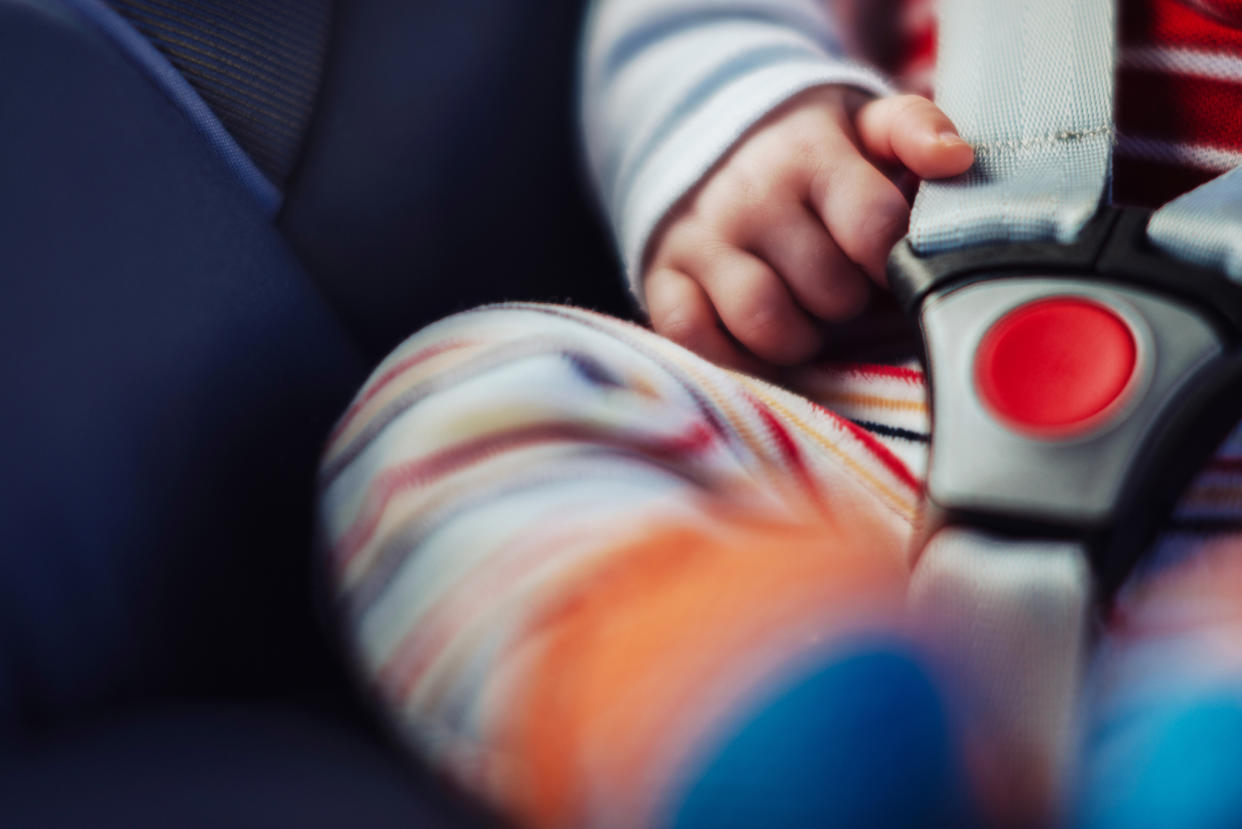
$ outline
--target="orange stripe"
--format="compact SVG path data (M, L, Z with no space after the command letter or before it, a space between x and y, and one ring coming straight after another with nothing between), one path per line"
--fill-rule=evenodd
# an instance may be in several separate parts
M903 496L859 463L836 444L775 400L756 391L756 395L814 442L828 451L884 500L904 519L911 522L916 518L917 508L913 500Z
M902 400L884 397L877 395L843 392L826 392L823 399L827 403L885 409L899 411L910 411L924 414L929 410L925 401Z
M686 747L668 744L704 689L711 687L725 665L737 666L750 653L762 653L775 632L797 620L820 619L826 636L860 622L846 607L885 608L897 616L905 571L901 546L891 529L854 522L848 528L820 523L802 526L763 526L729 522L714 535L679 527L651 528L643 537L620 547L543 612L522 637L539 653L526 664L528 681L505 721L499 743L512 750L518 772L503 797L532 825L548 827L578 826L590 815L588 797L601 791L619 808L636 809L655 805L649 771L661 758ZM649 817L626 812L637 821Z

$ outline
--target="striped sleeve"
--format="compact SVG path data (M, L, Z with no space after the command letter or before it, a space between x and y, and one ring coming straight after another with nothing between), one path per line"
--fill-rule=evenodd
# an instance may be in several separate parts
M750 127L778 105L806 89L827 84L849 84L880 95L890 90L883 76L849 56L843 22L832 15L821 0L595 0L588 18L580 86L582 123L589 165L634 291L648 237L665 214Z

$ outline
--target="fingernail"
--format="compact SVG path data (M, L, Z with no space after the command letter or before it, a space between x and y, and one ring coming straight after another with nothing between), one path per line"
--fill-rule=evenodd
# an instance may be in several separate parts
M949 131L942 131L937 136L937 140L945 147L969 146L969 143L964 140L960 135L955 132Z

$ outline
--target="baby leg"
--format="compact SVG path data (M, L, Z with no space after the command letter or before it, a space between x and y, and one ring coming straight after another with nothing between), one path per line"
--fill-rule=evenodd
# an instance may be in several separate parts
M535 825L700 825L825 822L918 823L961 816L966 808L951 738L938 694L902 622L906 546L918 496L907 473L855 427L800 398L714 367L642 329L585 312L542 306L507 306L455 316L414 336L378 368L337 427L321 469L321 532L337 613L361 679L404 740L423 757L516 818Z

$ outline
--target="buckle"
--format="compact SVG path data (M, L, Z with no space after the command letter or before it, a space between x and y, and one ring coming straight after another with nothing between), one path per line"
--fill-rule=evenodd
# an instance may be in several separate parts
M1110 595L1137 563L1184 489L1242 413L1242 287L1214 272L1167 258L1146 243L1147 210L1106 208L1084 230L1074 244L1030 243L975 247L922 258L903 240L889 261L889 279L899 299L920 325L932 399L933 438L926 490L937 526L962 523L1008 537L1074 539L1088 548L1101 590Z
M887 269L889 287L907 312L914 315L925 296L954 284L1023 273L1090 277L1142 287L1199 306L1228 337L1242 338L1242 286L1215 271L1168 257L1147 242L1146 227L1153 212L1143 208L1104 206L1070 245L1044 241L982 245L921 257L905 238L891 252Z

